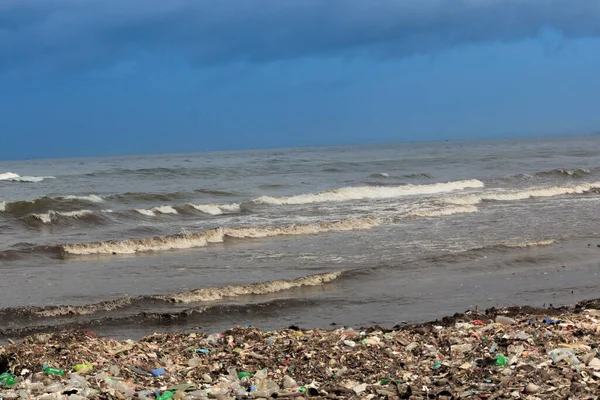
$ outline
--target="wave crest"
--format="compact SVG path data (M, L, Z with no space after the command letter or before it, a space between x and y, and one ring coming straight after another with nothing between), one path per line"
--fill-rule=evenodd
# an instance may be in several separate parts
M226 204L222 205L216 204L203 204L199 205L189 204L189 206L200 212L211 215L221 215L225 213L240 212L240 205L236 203Z
M508 201L523 200L536 197L551 197L570 194L582 194L594 189L600 188L600 182L568 186L544 187L513 191L498 191L451 197L444 199L444 202L459 205L473 205L481 203L483 201Z
M294 279L262 282L244 285L235 285L218 288L207 288L175 294L152 296L153 299L179 303L187 303L207 301L216 301L228 297L232 297L246 295L267 294L304 286L318 286L333 281L343 274L341 270L335 272L312 275Z
M291 225L276 227L237 227L227 228L221 227L201 232L140 239L132 239L120 241L105 241L62 245L63 254L80 255L134 254L139 252L160 251L204 247L212 243L220 243L229 238L241 239L260 238L288 235L300 235L363 229L370 229L380 224L379 220L371 218L361 218L363 219L344 220L332 222L324 222L301 225Z
M426 185L408 185L389 187L348 187L320 192L287 197L278 197L262 196L253 200L253 202L261 204L280 205L294 205L321 202L333 202L368 199L381 199L415 195L422 195L448 192L470 188L480 188L484 186L483 182L474 179L472 180L464 180Z
M7 172L0 174L0 180L10 181L15 182L22 182L31 183L40 182L46 179L56 179L52 176L21 176L15 173L11 172Z

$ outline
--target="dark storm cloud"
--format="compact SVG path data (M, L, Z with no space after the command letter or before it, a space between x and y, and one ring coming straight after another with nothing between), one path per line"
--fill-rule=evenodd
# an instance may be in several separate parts
M420 53L429 53L464 44L497 41L511 41L537 36L542 29L556 30L567 38L600 35L600 1L594 0L290 0L1 0L0 5L0 68L4 70L84 70L122 62L139 62L156 58L164 61L185 59L195 66L236 61L263 62L309 56L351 56L402 57Z

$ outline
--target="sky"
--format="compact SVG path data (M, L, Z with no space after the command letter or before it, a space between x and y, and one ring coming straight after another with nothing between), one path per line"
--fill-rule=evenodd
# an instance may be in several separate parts
M45 158L278 147L541 136L600 132L600 2L594 0L318 0L0 0L0 159Z

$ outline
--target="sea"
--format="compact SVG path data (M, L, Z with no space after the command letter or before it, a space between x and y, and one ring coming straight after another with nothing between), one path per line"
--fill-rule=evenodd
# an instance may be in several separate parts
M384 326L428 321L472 309L516 305L559 306L598 296L600 264L600 135L549 138L392 144L367 146L289 148L70 159L0 161L0 340L17 339L36 333L83 329L114 338L138 338L156 332L184 331L219 332L232 327L252 325L266 330L286 327L315 328Z

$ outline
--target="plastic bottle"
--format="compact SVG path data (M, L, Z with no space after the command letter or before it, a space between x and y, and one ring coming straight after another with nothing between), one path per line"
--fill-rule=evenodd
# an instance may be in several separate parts
M168 400L172 398L175 394L175 392L171 391L166 391L158 397L157 398L156 400Z
M495 358L496 358L496 366L504 366L508 365L508 360L501 354L497 354Z
M4 386L9 387L15 385L16 383L15 377L11 373L7 372L0 375L0 383Z
M85 374L92 371L93 369L93 365L91 364L82 363L82 364L73 365L72 370L81 374Z
M64 370L55 368L47 367L43 368L43 371L47 373L47 374L59 376L64 376L65 374Z
M248 378L252 378L254 375L251 373L243 371L240 371L238 374L238 379Z

